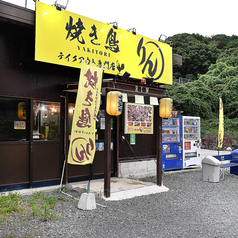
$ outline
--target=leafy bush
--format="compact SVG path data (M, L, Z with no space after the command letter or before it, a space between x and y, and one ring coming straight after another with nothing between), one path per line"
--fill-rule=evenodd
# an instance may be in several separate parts
M196 81L183 84L174 83L173 86L170 86L168 92L167 90L167 95L173 99L173 105L176 110L179 110L185 112L182 114L186 115L193 116L198 116L204 118L210 118L211 116L212 115L218 111L219 99L217 95L212 92L206 84L199 80Z

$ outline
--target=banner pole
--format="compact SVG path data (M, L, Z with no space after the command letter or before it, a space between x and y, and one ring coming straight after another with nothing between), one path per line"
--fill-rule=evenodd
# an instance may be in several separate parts
M92 162L90 165L90 171L88 184L87 189L87 194L91 193L90 192L90 181L92 178Z
M66 158L64 161L62 172L60 184L60 190L62 190L62 183L64 175L65 166L66 162Z

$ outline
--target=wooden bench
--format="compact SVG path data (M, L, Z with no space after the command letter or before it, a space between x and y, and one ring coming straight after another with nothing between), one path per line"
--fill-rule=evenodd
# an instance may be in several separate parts
M232 155L219 155L217 156L212 156L214 157L220 161L230 161L229 163L225 163L220 165L222 178L224 179L224 172L226 172L222 169L229 168L230 168L230 174L233 174L238 175L238 168L234 168L238 166L238 159L236 158L232 158Z

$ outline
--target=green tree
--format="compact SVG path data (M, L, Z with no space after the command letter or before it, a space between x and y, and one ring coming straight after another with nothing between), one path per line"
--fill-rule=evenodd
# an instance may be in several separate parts
M190 82L185 84L181 84L175 83L171 86L170 86L168 92L167 90L167 95L173 99L173 107L177 110L183 111L183 115L198 116L204 118L210 118L214 113L218 111L218 99L219 97L215 94L213 92L202 80L196 80L198 81Z
M233 66L227 65L227 63L222 62L218 60L217 64L211 66L208 71L207 74L203 75L200 76L200 80L204 82L210 89L214 93L219 96L223 96L222 97L224 108L224 114L226 117L231 119L238 118L238 63L237 66ZM233 61L232 64L234 63Z
M237 47L235 48L230 48L222 52L219 56L217 60L217 62L222 62L227 64L227 66L238 66L238 44ZM238 43L238 41L236 42Z
M215 45L209 43L209 39L198 34L190 34L184 33L182 34L178 34L168 38L167 41L172 41L173 45L173 53L177 54L182 55L182 66L174 68L173 78L177 78L181 77L183 78L196 79L198 78L198 74L202 74L206 73L210 65L215 62L219 55L220 51Z
M233 42L229 42L224 48L224 49L237 48L238 46L238 41L231 41Z
M237 42L238 44L238 36L234 35L230 36L228 36L224 34L217 34L219 35L215 35L211 37L210 42L212 44L216 45L218 49L222 49L221 50L237 47L238 47Z
M230 37L225 35L218 35L208 38L193 34L179 34L167 39L173 41L173 52L182 55L183 59L183 66L174 69L174 78L183 77L191 78L192 77L199 79L195 81L181 85L175 83L168 87L167 95L173 99L174 109L183 111L183 115L194 116L201 116L201 128L203 136L209 134L218 134L218 128L219 102L219 96L222 96L224 108L225 128L225 134L227 133L236 136L238 139L238 119L238 49L237 45L238 40L238 36L234 36Z
M222 96L224 107L224 113L226 117L231 119L238 118L238 48L230 48L223 51L219 56L214 64L210 64L206 73L204 74L198 74L199 80L181 85L174 83L170 88L168 95L173 98L174 106L177 110L184 111L184 115L199 116L203 118L209 118L214 115L216 117L218 113L218 107L219 103L218 98ZM207 39L199 35L181 34L175 36L177 40L175 45L177 45L178 55L185 51L181 47L185 44L185 40L188 39L188 48L198 49L203 44L210 46ZM231 38L224 35L217 35L216 39L223 39L224 42ZM232 40L235 40L237 37L233 35ZM189 53L188 57L195 53L191 50L193 53ZM184 56L183 61L184 63Z

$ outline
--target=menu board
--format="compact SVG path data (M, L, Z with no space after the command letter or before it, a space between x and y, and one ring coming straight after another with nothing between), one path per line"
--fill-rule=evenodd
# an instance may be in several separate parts
M134 103L126 103L125 106L125 133L130 134L153 134L153 106L151 105L140 104Z

